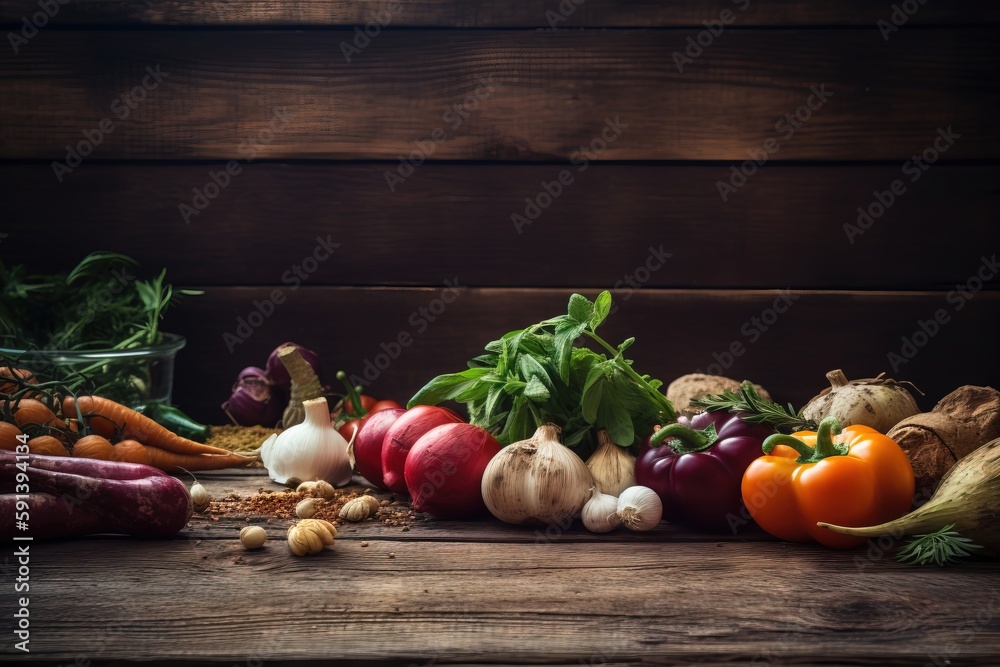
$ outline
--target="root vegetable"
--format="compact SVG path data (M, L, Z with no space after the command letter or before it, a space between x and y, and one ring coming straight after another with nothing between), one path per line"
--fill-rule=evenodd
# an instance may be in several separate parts
M229 452L222 454L179 454L131 440L126 440L114 445L112 460L151 466L167 472L198 471L216 470L234 467L243 467L254 459Z
M27 443L30 453L35 454L53 456L68 456L69 454L62 442L55 437L46 435L47 436L39 436L29 439Z
M383 479L388 490L400 494L408 494L405 472L406 460L411 448L425 433L438 426L451 423L459 423L464 420L447 408L432 406L417 406L408 410L394 421L386 433L382 449L382 461Z
M0 378L5 379L0 381L0 393L7 394L12 394L22 389L24 384L37 384L37 380L31 372L26 369L3 366L0 369Z
M682 376L671 382L666 391L667 398L677 409L678 413L690 416L704 411L703 407L691 405L693 400L712 395L719 395L726 391L739 391L741 382L722 376L709 375L696 373ZM754 384L754 388L763 399L770 401L771 397L762 386Z
M831 386L809 401L802 411L804 417L819 422L828 417L835 417L841 426L860 425L868 426L884 434L900 421L918 413L919 409L914 398L900 382L884 377L884 373L875 378L860 379L849 381L843 371L838 369L826 374Z
M414 510L427 513L439 519L465 519L484 513L486 508L482 498L481 486L484 472L491 459L501 451L499 443L485 430L472 424L457 423L439 426L422 435L410 450L405 462L404 477Z
M27 462L8 452L0 451L0 481L6 487L14 482L26 463L32 491L29 501L31 509L30 533L33 538L54 538L96 533L120 533L144 537L165 537L173 535L184 527L191 515L190 497L183 483L152 468L83 459L61 459L44 456L31 456ZM16 497L4 494L0 499L0 534L5 540L18 533L14 525Z
M71 453L74 457L95 459L109 461L113 459L114 451L114 447L107 438L97 435L90 435L79 439L72 447Z
M66 425L49 407L37 399L24 398L13 403L12 407L14 419L19 428L23 428L27 424L35 424L45 426L51 426L60 429L65 429Z
M75 416L79 408L92 432L111 440L119 433L122 440L135 440L145 445L182 455L210 454L230 455L228 450L197 443L177 435L148 417L108 399L95 396L81 396L75 399L70 395L63 400L63 414L69 417Z
M14 451L19 444L22 444L18 437L23 435L22 431L14 424L8 422L0 421L0 449L10 451Z
M946 396L929 412L915 415L899 422L886 434L898 443L909 457L916 477L918 493L925 498L931 493L946 472L952 468L958 460L976 450L980 444L1000 437L1000 391L994 388L967 385L959 388Z
M873 537L888 534L896 537L938 531L951 524L960 535L983 547L985 555L1000 556L1000 522L996 521L1000 513L1000 439L994 439L960 460L943 478L937 490L928 502L919 508L893 521L874 526L860 527L848 527L819 523L821 527L840 533L861 537Z

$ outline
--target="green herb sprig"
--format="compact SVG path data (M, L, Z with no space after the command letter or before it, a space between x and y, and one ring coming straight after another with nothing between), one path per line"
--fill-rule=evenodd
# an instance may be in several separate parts
M956 524L952 523L936 531L922 535L918 535L896 554L897 561L920 565L927 565L931 564L942 566L955 564L959 559L972 556L971 550L983 548L969 539L961 536L958 532L953 530Z
M134 259L116 252L98 251L89 254L67 274L31 275L22 264L8 268L0 262L0 346L19 349L66 350L126 349L157 344L163 340L158 326L164 313L179 295L202 294L194 290L176 290L165 282L165 269L151 280L140 280L130 273L138 264Z
M727 390L718 395L712 395L693 400L692 404L702 407L709 411L724 411L745 413L740 417L745 422L757 424L765 424L782 433L789 433L801 430L816 430L818 423L804 417L790 404L786 407L762 398L749 381L742 381L739 391Z
M494 432L499 442L504 445L527 439L541 423L551 422L563 427L563 443L582 452L596 447L596 430L606 428L613 441L623 446L637 444L652 431L654 425L676 421L676 412L660 389L662 382L637 373L623 353L635 342L633 337L614 347L596 332L610 313L612 302L610 292L604 291L592 302L578 293L570 297L566 314L548 319L527 328L513 331L486 345L486 353L471 360L467 370L435 377L413 397L408 405L435 404L449 400L466 403L473 423ZM574 345L582 337L591 340L607 354Z

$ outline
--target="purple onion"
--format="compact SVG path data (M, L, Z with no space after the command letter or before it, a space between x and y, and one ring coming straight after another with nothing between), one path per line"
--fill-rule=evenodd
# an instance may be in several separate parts
M265 370L255 367L249 367L242 370L233 386L231 397L221 407L235 424L243 426L262 426L273 427L281 417L287 401L282 400L283 392L274 388Z
M291 346L297 348L304 360L312 367L318 378L322 381L322 377L321 368L318 355L314 352L304 347L294 343L288 342L278 346L270 355L266 364L266 372L274 387L284 390L290 390L291 380L287 370L278 357L278 351L287 346Z

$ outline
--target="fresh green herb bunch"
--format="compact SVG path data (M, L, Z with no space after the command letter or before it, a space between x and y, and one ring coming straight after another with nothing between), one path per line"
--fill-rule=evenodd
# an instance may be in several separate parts
M172 286L164 283L165 269L150 281L139 280L129 272L138 264L133 258L114 252L98 251L87 255L69 274L31 275L22 264L8 268L0 262L0 346L19 349L65 350L125 349L158 344L163 340L159 325L165 311L178 294L201 294L190 290L174 290Z
M652 432L654 425L675 421L676 415L672 405L660 391L661 382L635 372L623 353L635 340L631 337L615 348L597 335L596 330L611 311L611 294L605 290L592 302L578 293L571 296L567 313L507 334L485 346L486 353L471 360L467 371L435 377L413 397L408 405L435 404L448 400L466 402L472 423L491 431L503 446L529 438L541 423L552 422L563 428L563 443L576 449L582 455L596 448L596 431L601 428L607 429L614 442L625 447L638 444ZM573 345L581 337L587 337L608 354Z
M692 404L703 408L707 411L727 411L733 413L741 413L741 419L747 423L767 425L782 433L789 433L802 430L816 430L819 424L806 418L790 404L786 407L762 398L754 388L751 382L744 380L741 384L739 391L726 390L718 395L712 395L693 400Z

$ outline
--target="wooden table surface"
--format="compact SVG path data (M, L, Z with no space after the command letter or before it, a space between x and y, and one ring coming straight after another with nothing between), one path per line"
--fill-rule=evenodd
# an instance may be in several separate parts
M495 521L441 522L419 519L408 531L371 522L342 526L333 549L308 559L292 557L283 541L288 520L252 518L267 528L270 540L260 552L243 551L236 537L246 519L196 517L175 540L151 541L106 537L30 545L30 655L15 651L8 632L0 660L22 659L77 666L146 660L150 664L215 662L236 667L342 660L353 665L519 664L578 665L660 664L987 665L1000 665L1000 564L982 561L950 569L915 568L896 563L881 545L850 552L776 542L757 531L735 536L704 536L663 524L651 533L590 534L577 524L566 532L513 527ZM249 495L261 487L276 488L259 470L202 474L202 481L217 500L231 491ZM4 557L6 604L15 605L13 559Z

